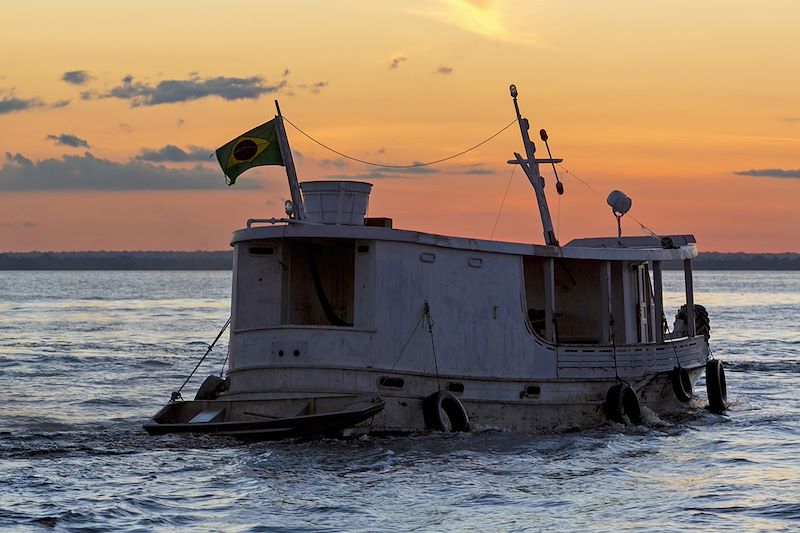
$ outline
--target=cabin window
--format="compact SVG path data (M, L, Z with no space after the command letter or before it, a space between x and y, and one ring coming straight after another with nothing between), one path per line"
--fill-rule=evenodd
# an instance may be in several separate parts
M275 251L274 247L266 246L251 246L248 250L251 255L273 255Z
M378 382L379 386L384 388L401 389L404 387L404 379L399 377L384 376L380 377Z
M462 394L464 391L464 384L460 382L448 382L446 385L446 390L455 394Z

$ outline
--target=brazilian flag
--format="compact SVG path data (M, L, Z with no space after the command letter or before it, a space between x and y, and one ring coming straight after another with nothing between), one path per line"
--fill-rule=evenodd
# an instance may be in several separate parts
M226 177L226 183L231 186L240 174L252 167L266 165L284 165L278 141L278 136L276 124L277 119L273 119L243 134L216 150L216 155L220 165Z

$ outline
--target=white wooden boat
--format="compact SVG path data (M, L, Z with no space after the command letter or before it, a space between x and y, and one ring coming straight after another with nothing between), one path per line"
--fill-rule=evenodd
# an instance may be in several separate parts
M723 411L727 405L724 374L720 361L710 358L708 315L693 301L692 260L698 253L693 236L584 238L560 246L554 233L539 165L558 163L561 159L537 158L512 85L512 93L526 155L508 162L521 165L536 193L545 244L535 245L453 237L392 228L389 219L365 218L371 185L363 182L309 182L298 184L287 164L292 200L287 203L288 218L248 220L247 227L234 232L232 315L229 348L230 365L225 381L202 392L194 402L179 402L186 419L170 418L170 423L203 432L204 419L190 420L210 402L224 402L231 421L248 409L236 406L260 403L260 413L275 417L286 402L341 404L354 397L380 398L381 408L344 430L349 433L496 428L526 432L617 423L642 423L644 408L660 414L685 409L699 377L708 370L708 397L713 411ZM666 260L684 263L686 301L673 327L667 328L662 295L662 266ZM608 199L619 218L630 205L630 200L616 192ZM156 415L147 430L157 434L170 431ZM289 151L284 131L280 148Z

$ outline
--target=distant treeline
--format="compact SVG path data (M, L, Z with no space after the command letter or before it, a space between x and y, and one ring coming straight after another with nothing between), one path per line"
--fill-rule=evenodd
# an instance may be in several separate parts
M230 270L232 265L232 251L164 252L100 252L41 252L19 253L0 253L0 270Z
M197 252L52 252L0 253L0 270L230 270L232 263L232 251L199 251ZM693 261L693 267L697 270L800 270L800 254L791 253L763 254L705 252ZM663 267L668 270L682 269L682 262L667 262Z

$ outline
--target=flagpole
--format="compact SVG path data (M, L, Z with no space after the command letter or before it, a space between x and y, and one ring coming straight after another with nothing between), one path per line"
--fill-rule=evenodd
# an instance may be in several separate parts
M276 122L277 136L281 154L285 167L291 195L291 199L295 209L295 218L300 220L305 218L305 210L295 168L291 151L286 133L281 111L277 100L275 100L275 104L277 112Z

